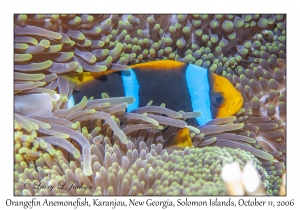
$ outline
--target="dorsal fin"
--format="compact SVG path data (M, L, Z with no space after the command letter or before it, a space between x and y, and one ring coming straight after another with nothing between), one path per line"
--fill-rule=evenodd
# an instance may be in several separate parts
M64 78L70 81L71 85L71 89L72 88L77 91L81 91L93 85L93 84L96 80L97 79L103 76L116 72L120 71L118 70L105 70L107 71L95 72L81 72L83 73L76 72L72 72L61 76ZM142 69L161 70L174 70L179 69L185 65L185 63L180 62L172 60L160 60L158 61L153 61L142 63L135 64L129 67L125 70L131 69L129 68L144 70Z
M178 61L170 60L160 60L158 61L153 61L142 63L135 64L131 66L129 66L133 69L137 69L144 70L142 69L160 70L175 70L179 69L185 65L187 64Z

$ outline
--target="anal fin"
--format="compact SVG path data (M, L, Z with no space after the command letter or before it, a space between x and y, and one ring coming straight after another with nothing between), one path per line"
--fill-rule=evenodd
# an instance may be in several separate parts
M164 147L167 148L179 147L182 148L189 147L193 146L192 139L191 141L190 133L188 128L180 128L176 133L172 139L173 140L165 142Z

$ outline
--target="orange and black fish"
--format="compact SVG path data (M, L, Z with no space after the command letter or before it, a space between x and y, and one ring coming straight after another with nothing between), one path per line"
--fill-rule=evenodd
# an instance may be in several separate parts
M154 105L158 105L165 103L167 108L177 111L182 110L186 112L201 112L201 116L197 117L193 125L203 125L214 118L220 118L235 115L241 108L243 103L243 99L241 95L227 79L212 72L202 67L191 64L187 64L176 61L168 60L161 60L142 63L132 65L128 71L117 71L111 70L95 73L88 72L71 74L64 76L72 82L79 91L72 94L69 100L74 103L80 102L83 96L101 98L101 93L105 92L111 97L132 96L135 98L135 102L127 106L127 113L139 107L144 106L152 99Z

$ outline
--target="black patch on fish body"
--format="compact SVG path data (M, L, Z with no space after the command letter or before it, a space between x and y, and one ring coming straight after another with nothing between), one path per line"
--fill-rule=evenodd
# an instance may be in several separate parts
M153 104L158 106L165 102L167 108L176 111L182 110L186 112L192 111L192 106L190 102L191 100L189 92L187 86L185 75L185 70L186 66L184 66L179 70L165 70L137 69L133 69L136 75L139 85L139 95L140 99L139 102L139 106L144 106L151 100L153 100Z
M186 68L188 64L187 64L178 69L169 69L153 70L150 68L145 68L141 69L137 68L133 69L136 75L139 85L139 107L146 106L151 99L153 101L152 105L160 106L164 102L167 108L176 111L193 112L190 94L187 85L185 73L186 73ZM186 120L188 124L198 126L198 122L194 118Z

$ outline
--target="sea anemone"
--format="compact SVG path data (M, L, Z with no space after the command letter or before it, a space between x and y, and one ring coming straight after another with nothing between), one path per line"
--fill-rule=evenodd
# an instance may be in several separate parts
M157 15L22 15L15 15L15 46L14 82L15 104L15 195L46 194L66 194L61 190L54 191L27 189L23 190L19 187L25 182L31 183L35 180L57 184L60 180L81 182L87 185L94 185L98 189L73 191L71 195L96 194L108 195L113 194L174 194L178 195L199 194L227 194L224 185L219 175L214 179L216 172L228 158L239 162L242 166L250 159L254 160L254 164L269 195L277 195L281 184L281 176L285 170L286 152L286 127L285 123L286 103L286 65L286 36L285 15ZM68 99L72 92L69 82L63 78L64 73L89 71L96 72L112 69L126 71L131 64L162 59L176 60L201 66L227 78L244 97L244 106L234 117L215 119L198 128L188 125L186 119L196 117L198 113L186 113L179 110L170 110L163 105L142 107L131 113L125 113L126 106L134 100L130 97L110 98L104 93L101 99L83 98L81 102L68 108ZM163 148L164 144L171 140L178 128L188 127L194 148L185 148L183 152L175 148ZM210 161L211 151L216 151L225 156ZM194 156L202 154L208 162L198 163ZM190 183L180 177L188 174L193 181ZM180 169L175 167L170 158L182 164Z
M93 172L91 176L87 176L81 167L82 163L79 158L72 160L67 160L61 151L57 150L51 159L50 154L45 154L29 165L24 160L15 165L15 179L19 181L15 185L15 191L16 195L227 195L227 190L224 183L221 178L220 174L223 166L235 161L243 166L248 161L252 160L255 167L259 173L264 187L270 194L278 195L278 193L281 183L278 176L273 176L263 167L262 163L251 154L240 149L222 148L217 147L193 148L186 147L183 151L177 150L169 153L163 149L161 144L156 145L152 143L150 151L146 146L145 142L141 141L137 149L131 141L123 149L116 145L112 146L109 144L95 143L90 146L92 152L91 159L93 167ZM33 187L38 186L60 186L50 190L44 187ZM23 189L24 184L29 188Z

